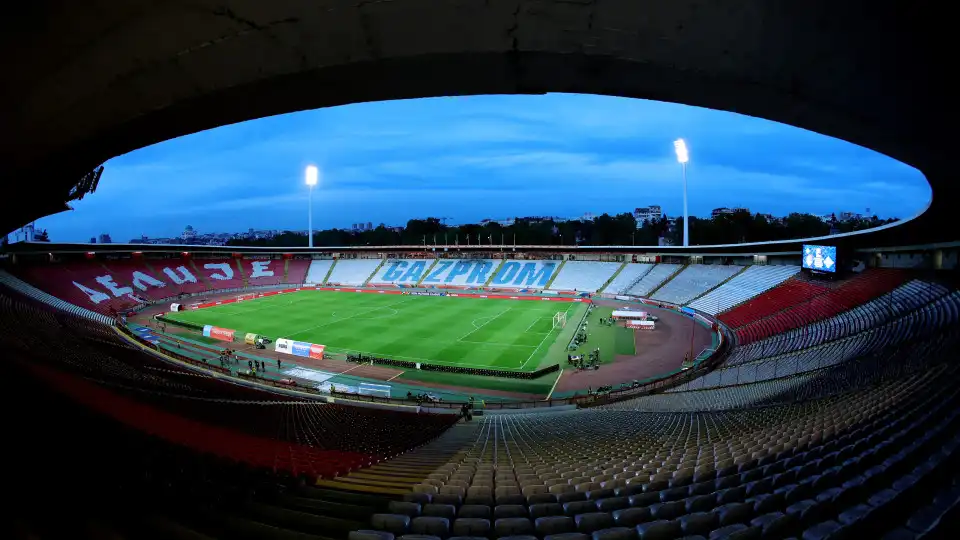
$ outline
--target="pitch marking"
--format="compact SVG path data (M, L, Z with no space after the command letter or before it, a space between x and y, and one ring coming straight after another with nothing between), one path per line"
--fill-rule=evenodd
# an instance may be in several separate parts
M544 335L544 337L536 348L531 354L521 365L518 369L522 370L529 361L537 352L551 335L553 335L553 331ZM570 309L569 307L563 312L567 315Z
M512 310L512 307L509 307L502 311L498 314L492 317L486 322L475 328L469 332L460 337L455 341L461 341L468 336L476 332L494 320L498 318L504 314Z
M366 310L361 311L353 315L336 319L307 328L287 335L284 338L288 339L296 335L312 330L323 327L346 320L359 317L361 315L381 309L387 308L408 302L409 298L386 306L379 306Z
M547 318L544 316L540 316L535 319L527 328L524 332L525 333L543 334L544 332L530 332L530 329L542 319ZM545 332L548 333L548 334L551 332Z

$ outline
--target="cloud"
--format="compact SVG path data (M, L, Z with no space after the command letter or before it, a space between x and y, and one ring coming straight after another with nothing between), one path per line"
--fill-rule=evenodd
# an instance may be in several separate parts
M170 237L188 223L220 232L260 228L304 228L307 192L301 174L307 163L319 164L324 175L315 193L315 222L320 226L343 226L359 221L402 223L412 217L441 214L459 221L524 214L579 215L586 211L615 213L650 204L661 204L668 213L678 213L682 202L680 169L673 154L672 140L684 136L692 151L688 174L691 211L701 215L718 206L745 205L756 211L784 214L792 211L827 212L869 208L882 215L911 215L929 200L929 188L919 171L874 152L829 137L752 117L674 104L596 96L549 94L542 96L473 96L367 103L277 116L197 133L120 156L108 162L98 192L75 204L76 210L40 220L55 240L83 240L105 231L122 240L141 234Z

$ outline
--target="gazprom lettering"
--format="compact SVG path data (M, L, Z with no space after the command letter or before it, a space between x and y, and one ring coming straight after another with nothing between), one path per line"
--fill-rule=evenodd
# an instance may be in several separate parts
M509 261L504 264L500 270L494 277L492 283L494 285L514 286L545 287L557 267L557 262L532 262L522 263L515 261Z

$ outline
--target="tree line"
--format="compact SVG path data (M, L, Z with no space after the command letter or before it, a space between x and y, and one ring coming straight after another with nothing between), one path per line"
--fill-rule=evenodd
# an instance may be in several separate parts
M516 218L511 226L489 221L482 224L445 225L440 218L410 219L404 227L388 227L382 224L371 230L328 229L314 232L314 247L346 246L421 245L622 245L655 246L663 242L674 245L682 245L683 218L677 218L673 226L666 218L645 222L639 226L631 212L611 215L605 213L590 221L557 221L547 218ZM895 221L894 219L882 220L876 216L845 221L825 221L815 215L795 213L779 220L742 210L709 218L690 217L690 245L729 244L805 238L867 229ZM226 245L276 247L308 246L307 237L300 233L286 231L271 238L251 239L231 239Z

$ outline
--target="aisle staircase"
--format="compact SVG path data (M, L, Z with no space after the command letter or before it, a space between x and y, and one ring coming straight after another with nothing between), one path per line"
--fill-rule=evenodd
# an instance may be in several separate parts
M622 290L623 292L631 290L635 286L651 271L656 267L656 264L651 264L647 270L647 271L639 275L631 282L624 288ZM617 294L620 294L621 291L613 291Z
M609 286L613 281L626 267L628 263L624 262L610 277L597 291L597 294L603 293L607 286Z
M164 280L166 276L161 272L157 272L155 268L150 264L149 260L143 258L143 264L146 268L148 270L148 274L152 277L159 279ZM181 265L177 264L176 267Z
M724 285L735 277L747 270L750 266L749 265L741 268L742 269L719 283L715 286L707 290L686 302L682 305L688 305L692 303L703 296L711 292Z
M243 287L246 288L249 286L249 281L247 276L244 271L242 266L241 259L234 259L237 270L243 281Z
M195 264L193 259L188 259L188 267L200 281L204 283L209 290L214 290L215 288L206 275L197 268Z
M484 288L490 286L495 276L499 273L506 261L506 259L501 259L500 262L492 272L483 285Z
M379 264L370 275L366 278L362 284L364 287L368 286L369 282L373 277L377 275L386 261L385 257L381 259Z
M321 283L321 285L326 285L329 281L329 279L332 274L334 268L339 260L338 258L335 258L329 268Z
M129 280L115 273L109 269L103 261L98 261L99 266L106 272L109 273L116 283L122 287L129 287L134 289L132 294L138 294L140 291L134 287L133 288L132 280Z
M464 455L470 446L476 439L480 423L475 421L468 422L460 421L432 442L396 457L333 479L319 479L316 483L317 487L381 495L401 496L412 491L414 486L421 483L438 468L447 463L456 455Z
M423 274L420 279L416 282L415 287L420 287L422 282L432 271L434 267L438 264L439 258L434 258L433 262L430 265Z
M646 298L653 298L656 292L669 282L686 269L688 265L684 264L679 267L676 271L654 288L647 293Z
M281 283L287 283L288 277L289 268L289 264L290 260L288 259L284 259L283 277Z
M559 275L563 268L567 260L563 259L551 277L543 288L544 289L550 289L555 279Z

